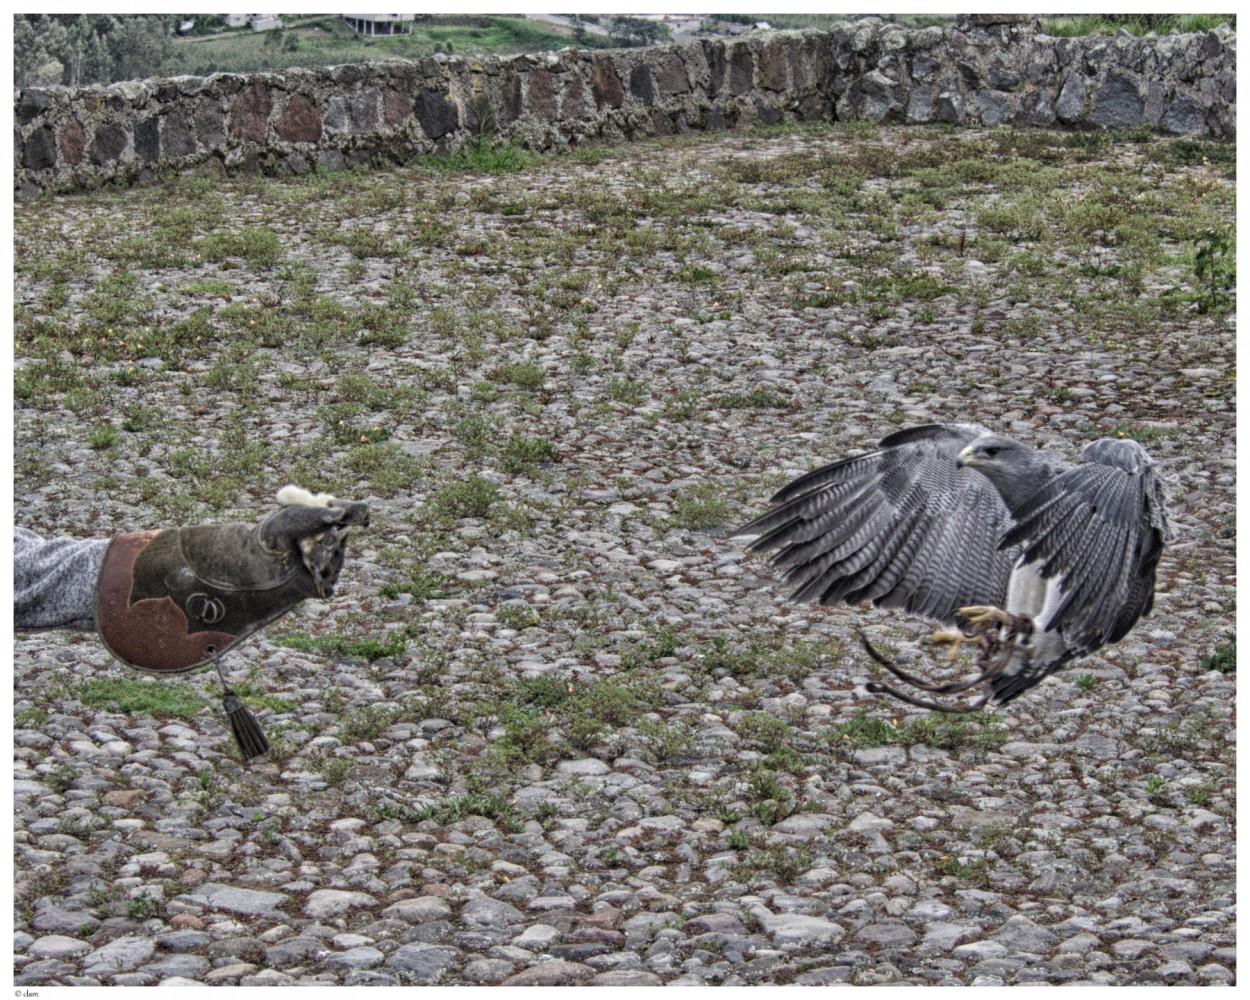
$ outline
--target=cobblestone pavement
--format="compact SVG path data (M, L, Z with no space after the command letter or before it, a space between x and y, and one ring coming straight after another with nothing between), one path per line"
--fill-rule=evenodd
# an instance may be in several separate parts
M1232 314L1167 297L1186 278L1199 223L1232 216L1230 179L1161 158L1162 142L1082 147L1062 136L828 128L679 139L574 155L501 176L399 171L308 181L202 182L17 205L17 519L26 526L75 534L257 516L287 480L372 503L334 598L307 604L226 658L275 747L248 767L230 744L213 673L147 680L113 662L93 636L53 631L15 640L15 984L804 984L1231 983L1234 978L1234 674L1216 668L1234 625L1234 439ZM727 537L787 478L912 423L971 418L1072 458L1092 435L1134 434L1164 463L1179 540L1161 562L1156 610L1123 641L1072 666L994 715L940 718L857 691L873 670L854 642L861 627L904 661L918 661L927 622L872 609L789 606L770 568Z

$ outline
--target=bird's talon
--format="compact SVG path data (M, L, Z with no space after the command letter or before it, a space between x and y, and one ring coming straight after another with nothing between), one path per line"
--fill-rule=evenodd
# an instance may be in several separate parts
M949 644L951 648L944 662L951 663L958 657L964 643L972 641L970 637L957 630L934 632L921 640L922 644L931 645Z
M966 620L971 627L979 631L983 631L995 624L1007 626L1013 621L1012 616L998 608L990 606L970 606L959 609L958 614Z

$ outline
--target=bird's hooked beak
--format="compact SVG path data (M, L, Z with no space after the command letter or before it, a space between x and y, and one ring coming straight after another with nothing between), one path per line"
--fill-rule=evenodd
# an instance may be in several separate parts
M985 463L986 459L975 457L973 447L970 445L964 448L958 455L956 460L959 467L967 467Z

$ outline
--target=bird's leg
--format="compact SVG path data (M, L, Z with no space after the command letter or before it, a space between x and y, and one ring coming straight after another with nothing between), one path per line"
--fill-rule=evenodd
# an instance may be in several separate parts
M860 639L870 657L901 680L908 684L921 690L942 694L951 694L960 692L975 686L994 674L983 674L968 680L943 683L936 683L907 674L872 646L866 636L860 633ZM899 697L903 696L892 689L879 685L880 689ZM874 690L873 686L869 685L868 690Z
M945 660L947 664L954 662L961 650L962 645L974 638L958 630L947 630L935 632L920 640L922 644L931 645L949 644L950 650Z
M1011 626L1014 617L1002 609L990 606L968 606L958 609L958 614L966 620L975 633L984 632L995 624L1006 626Z
M945 705L913 696L898 690L880 682L870 682L864 687L871 693L884 693L904 702L919 707L931 710L949 713L969 713L981 710L987 701L988 693L975 701L968 704Z
M967 620L973 632L971 636L958 632L935 633L924 640L930 643L951 642L955 648L948 661L953 660L963 642L976 639L979 650L976 663L982 672L970 679L945 683L936 683L907 674L877 650L861 631L860 640L871 658L905 683L921 690L941 694L956 694L987 683L998 677L1011 661L1017 638L1026 638L1034 632L1034 623L1026 616L1013 615L998 608L972 606L960 609L959 614ZM977 711L984 707L993 692L986 690L977 700L965 705L944 705L913 696L883 683L874 681L866 684L866 690L872 693L884 693L914 706L942 712L963 713Z

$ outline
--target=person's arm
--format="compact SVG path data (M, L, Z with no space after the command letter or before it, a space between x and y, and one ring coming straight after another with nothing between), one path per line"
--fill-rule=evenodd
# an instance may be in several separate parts
M23 527L15 527L13 576L14 594L14 626L17 631L62 628L93 630L95 626L94 600L96 583L104 557L110 543L108 539L46 538Z

